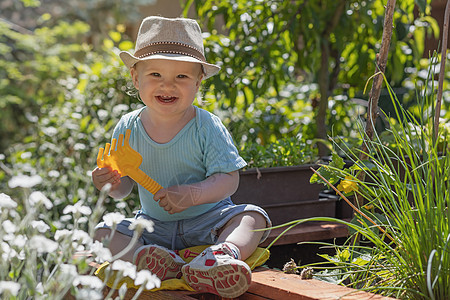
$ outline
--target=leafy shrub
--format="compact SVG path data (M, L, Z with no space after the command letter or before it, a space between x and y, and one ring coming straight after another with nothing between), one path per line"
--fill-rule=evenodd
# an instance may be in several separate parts
M239 154L247 161L248 165L246 168L254 168L252 167L263 168L285 166L292 166L315 162L318 157L317 149L310 143L301 140L298 138L295 137L291 138L287 138L281 139L273 143L267 145L263 145L256 143L248 143Z
M88 262L112 259L110 252L92 239L94 227L106 211L115 211L120 215L130 215L138 203L135 194L124 200L114 200L97 191L91 182L90 171L95 167L98 148L110 140L113 126L124 112L136 108L140 103L126 93L130 90L130 79L128 70L121 64L117 54L118 49L128 49L131 43L108 39L104 41L102 49L93 50L88 44L76 43L78 35L88 29L87 25L80 23L68 24L61 22L57 27L37 29L35 35L17 34L0 23L0 29L7 33L8 45L25 53L22 65L15 62L8 64L4 59L0 59L11 70L16 70L17 81L12 81L10 73L1 87L9 100L6 105L8 114L1 110L2 118L14 128L24 128L17 137L4 140L4 154L0 154L0 213L2 225L1 233L0 294L11 299L24 299L30 297L37 299L62 298L68 293L82 299L103 299L101 292L106 283L93 276L94 269L88 266ZM117 279L123 278L123 271L116 266ZM156 279L148 277L146 282L157 284ZM93 257L85 257L84 251L92 252ZM123 296L126 290L124 286L119 293ZM15 118L13 111L24 118ZM61 37L73 42L61 42ZM120 36L120 32L115 32L114 37ZM82 256L73 255L81 251Z

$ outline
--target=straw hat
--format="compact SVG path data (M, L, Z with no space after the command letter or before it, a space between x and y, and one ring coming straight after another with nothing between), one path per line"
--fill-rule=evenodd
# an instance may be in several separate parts
M136 41L135 51L134 55L126 51L122 51L119 55L125 65L129 68L133 67L139 61L154 59L161 59L200 63L203 67L205 75L205 79L217 74L221 67L206 62L204 51L202 34L199 25L195 20L183 18L167 18L155 16L151 16L144 19L141 24Z

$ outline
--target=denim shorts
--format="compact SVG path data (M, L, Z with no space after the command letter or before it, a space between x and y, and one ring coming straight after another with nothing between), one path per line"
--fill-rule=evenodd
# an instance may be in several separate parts
M128 228L131 223L136 219L143 218L153 221L154 225L154 232L144 231L139 240L143 245L152 244L156 244L174 250L179 250L194 246L215 244L218 238L218 233L222 227L226 225L228 221L238 214L249 212L258 212L264 216L266 220L266 228L271 227L272 224L268 215L263 209L257 206L249 204L243 204L235 205L229 198L220 202L210 210L203 214L193 218L174 221L160 221L149 216L139 210L134 218L126 218L117 225L117 231L128 236L133 236L133 231ZM261 243L266 239L269 234L270 230L265 230L260 242ZM103 221L96 226L96 228L109 228Z

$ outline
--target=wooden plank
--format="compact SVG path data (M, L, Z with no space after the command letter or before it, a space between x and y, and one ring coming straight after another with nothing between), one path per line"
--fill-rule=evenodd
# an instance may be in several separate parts
M302 280L299 275L291 274L286 274L282 272L262 267L259 267L252 272L252 282L247 292L243 295L235 299L246 300L265 300L263 299L282 300L330 300L334 299L351 300L382 300L395 299L357 290L313 279L307 280ZM224 300L225 298L212 294L200 293L185 291L161 291L153 292L147 291L140 294L139 299L148 300ZM137 289L129 289L123 299L130 300L135 294ZM104 297L109 293L110 289L106 287L103 291ZM114 290L112 298L118 297L118 291ZM70 297L66 299L74 299Z
M182 291L157 291L153 292L149 291L144 291L139 295L139 299L148 300L194 300L203 299L198 297L199 296L196 292ZM124 300L131 300L138 290L131 288L127 290L125 295ZM103 289L103 296L106 297L111 290L108 286ZM114 299L119 296L118 290L114 290L111 297ZM192 297L193 294L196 297ZM213 299L212 297L207 299Z
M311 222L300 224L291 229L278 239L274 245L278 245L295 244L300 242L309 241L317 241L330 239L342 237L347 237L349 233L347 226L342 224L331 222ZM259 247L266 247L288 227L281 228L272 229L266 241L263 242Z
M356 290L313 279L305 280L300 279L300 276L293 274L286 274L282 272L260 267L253 272L251 285L247 293L257 295L271 299L290 300L294 299L309 300L325 300L329 299L356 300L380 300L395 299L366 292Z

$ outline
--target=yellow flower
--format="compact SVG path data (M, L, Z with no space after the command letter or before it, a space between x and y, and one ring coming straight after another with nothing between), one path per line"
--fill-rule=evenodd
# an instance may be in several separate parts
M345 193L349 193L355 191L359 190L358 189L357 183L353 180L351 176L346 176L344 180L342 180L340 184L336 187L339 191L343 191Z
M367 204L369 205L365 205L364 208L368 210L371 210L375 207L371 204Z

